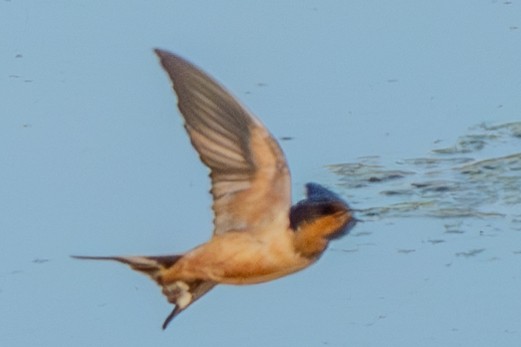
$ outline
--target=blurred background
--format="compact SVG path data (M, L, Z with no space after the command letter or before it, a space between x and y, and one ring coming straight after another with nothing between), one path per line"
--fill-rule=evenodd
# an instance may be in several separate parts
M517 1L227 1L39 1L3 0L0 7L0 346L174 346L383 346L520 346L521 297L521 4ZM208 173L195 154L184 131L169 82L152 51L156 47L170 50L187 58L220 81L265 123L284 149L292 172L294 202L302 198L305 182L317 181L342 194L362 220L347 237L334 242L318 263L307 270L274 282L245 287L219 286L179 316L164 333L160 326L171 308L153 282L119 264L75 261L68 255L153 255L183 252L208 239L212 232Z

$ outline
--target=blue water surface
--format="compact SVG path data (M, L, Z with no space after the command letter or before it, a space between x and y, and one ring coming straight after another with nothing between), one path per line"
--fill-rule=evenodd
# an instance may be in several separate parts
M0 4L0 165L0 346L9 346L485 346L519 346L521 342L521 212L520 202L521 150L521 4L517 1L262 1L112 1L108 2L3 0ZM100 255L163 254L182 252L208 239L212 231L208 174L197 158L182 127L171 88L152 51L157 46L187 57L222 82L268 126L286 153L292 174L294 201L302 198L306 181L320 182L344 196L362 220L347 237L334 242L317 264L301 273L273 282L247 287L219 286L181 315L163 332L160 326L171 308L153 282L119 264L75 261L70 254Z

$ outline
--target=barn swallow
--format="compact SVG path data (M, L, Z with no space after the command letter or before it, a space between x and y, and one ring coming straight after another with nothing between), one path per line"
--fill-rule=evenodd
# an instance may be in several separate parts
M316 262L328 246L329 241L346 234L356 221L347 203L331 191L315 183L307 183L306 188L306 198L292 206L290 174L282 149L263 124L221 85L201 70L179 56L157 48L156 52L162 66L169 76L178 99L178 107L183 118L186 131L201 160L210 170L214 230L210 240L183 254L158 256L111 256L105 257L73 256L80 259L111 260L127 264L133 269L146 274L162 288L162 292L175 307L163 323L164 330L171 320L218 284L246 285L270 281L299 271Z

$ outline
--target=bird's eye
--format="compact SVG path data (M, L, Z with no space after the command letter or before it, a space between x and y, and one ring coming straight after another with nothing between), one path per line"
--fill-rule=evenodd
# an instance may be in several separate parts
M324 216L326 215L330 215L343 211L344 211L348 208L342 203L336 202L327 202L329 203L325 203L321 204L321 209L320 214Z
M338 211L337 210L334 205L329 204L322 207L321 215L329 215L333 214Z

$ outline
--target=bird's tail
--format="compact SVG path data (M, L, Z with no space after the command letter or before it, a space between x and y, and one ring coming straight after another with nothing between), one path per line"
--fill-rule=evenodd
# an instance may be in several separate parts
M163 323L163 330L167 327L171 320L184 310L190 305L214 287L217 283L204 280L193 280L187 281L182 279L169 283L165 283L162 277L162 273L174 265L184 255L167 255L165 256L110 256L106 257L86 256L71 256L76 259L117 261L128 265L133 269L147 275L162 287L162 291L170 303L175 304L174 308Z
M161 285L161 271L169 268L177 262L183 255L166 255L164 256L98 256L71 256L76 259L93 260L102 260L115 261L129 265L133 269L145 274Z

